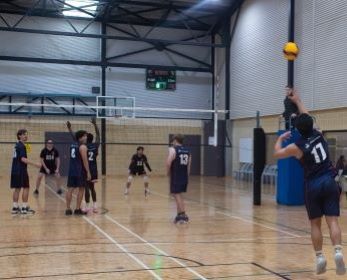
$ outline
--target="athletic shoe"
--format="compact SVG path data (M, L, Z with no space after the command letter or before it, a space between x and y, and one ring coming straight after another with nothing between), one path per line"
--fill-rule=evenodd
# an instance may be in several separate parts
M26 207L22 207L20 212L22 212L20 213L25 215L28 214L35 214L35 211L28 206Z
M74 215L85 215L88 214L80 209L75 209L74 211Z
M80 210L83 212L88 213L91 209L92 208L85 207Z
M36 213L35 210L31 209L28 205L26 208L27 213L30 214L35 214Z
M341 251L337 251L335 254L336 271L337 276L338 275L342 275L346 274L346 269L345 264L343 259L343 255Z
M98 213L99 212L97 207L93 207L92 210L93 208L93 213Z
M316 274L319 275L325 273L326 271L327 262L324 256L325 255L320 255L316 257Z
M129 193L129 188L125 188L124 195L128 195Z
M70 209L66 209L65 214L67 216L69 216L73 214L72 210Z
M13 207L11 211L11 214L16 214L20 213L20 208L18 207Z
M189 222L189 218L185 213L181 213L177 215L174 221L175 224L179 223L180 224L184 224Z
M182 220L186 223L190 222L189 221L189 217L184 213L183 215L182 213Z
M175 225L176 224L180 222L181 220L181 216L179 215L177 215L174 220Z
M148 196L150 193L149 188L145 188L145 196Z
M32 193L37 196L38 194L39 196L39 192L36 188L35 191Z
M57 194L61 195L63 193L62 189L58 189L57 192Z

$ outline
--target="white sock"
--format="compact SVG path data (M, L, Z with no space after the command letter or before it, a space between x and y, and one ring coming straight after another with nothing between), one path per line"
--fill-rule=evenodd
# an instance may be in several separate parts
M97 202L93 202L93 208L97 208Z
M13 202L13 206L14 208L18 208L19 206L17 202Z
M324 256L323 255L323 254L322 250L317 251L314 253L316 253L316 257Z
M335 245L334 248L335 253L342 253L342 246L340 245Z
M28 207L27 206L27 203L23 203L22 206L24 208Z

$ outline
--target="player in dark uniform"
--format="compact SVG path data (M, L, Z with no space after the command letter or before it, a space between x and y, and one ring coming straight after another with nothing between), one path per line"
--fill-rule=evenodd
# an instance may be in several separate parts
M62 194L62 190L60 186L60 175L59 171L60 167L60 161L59 154L58 150L54 147L53 140L49 138L46 142L46 146L43 150L42 148L40 155L41 161L42 166L39 172L36 183L36 188L34 192L34 196L39 194L39 188L42 180L44 176L54 176L55 178L56 185L58 194Z
M88 161L86 141L87 143L87 132L82 130L75 132L76 142L71 145L70 150L70 161L67 186L68 190L66 193L66 200L67 208L65 212L66 215L72 215L71 204L72 194L75 189L78 189L77 199L76 206L74 213L76 215L82 215L86 213L81 210L81 205L83 198L85 188L88 180L90 182L91 176Z
M87 212L91 210L95 213L98 213L97 202L95 187L95 183L97 182L98 178L97 157L100 144L100 134L99 129L96 123L96 119L94 118L90 121L93 125L95 130L96 138L95 142L93 142L94 138L93 134L88 133L87 138L88 160L90 170L91 174L91 181L87 182L87 186L85 192L85 196L86 206L83 210ZM90 195L93 201L93 206L90 208Z
M129 194L129 189L133 180L133 177L137 175L143 177L145 190L145 196L149 195L149 186L148 177L145 169L145 165L150 173L152 170L148 162L146 155L144 155L144 147L141 146L137 148L137 153L132 156L130 164L128 174L129 172L128 180L126 184L126 186L124 194L127 195Z
M181 194L187 191L189 173L190 173L191 160L191 156L190 152L187 148L183 146L183 135L175 135L173 138L173 147L169 147L169 153L166 166L167 166L167 174L170 178L170 192L174 197L176 202L177 208L177 215L174 222L177 223L185 223L189 221L189 219L185 212L185 207L183 198Z
M11 172L11 179L10 186L13 190L13 203L12 214L16 214L20 213L25 214L32 214L36 212L28 206L29 187L30 187L28 174L27 167L28 164L41 168L41 165L28 160L27 154L25 143L28 139L28 134L26 129L22 129L17 132L17 142L14 149L13 156ZM20 209L18 202L21 189L23 189L22 194L22 206Z
M287 132L280 136L277 141L274 150L274 157L279 158L296 157L301 163L304 169L305 179L305 202L308 215L311 225L311 235L313 246L316 252L316 273L321 274L325 272L327 263L322 251L323 237L321 227L321 220L324 215L330 231L330 236L335 252L336 274L341 275L346 273L341 244L341 232L338 221L340 214L340 208L339 201L341 190L335 179L337 174L330 160L329 155L328 145L322 134L314 128L314 122L296 92L292 91L287 96L299 107L300 115L296 118L295 125L302 137L295 143L282 148L283 141L289 138L291 134Z

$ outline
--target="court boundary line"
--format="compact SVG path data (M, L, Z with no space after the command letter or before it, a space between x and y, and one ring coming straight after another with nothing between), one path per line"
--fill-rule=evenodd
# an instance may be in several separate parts
M117 221L111 217L110 218L109 214L105 214L104 217L121 228L135 237L141 241L146 245L152 248L162 255L163 255L173 261L180 265L180 266L196 276L203 280L207 280L207 278L206 278L199 273L189 267L185 264L178 260L174 258L158 247L149 242L128 228L121 224Z
M292 279L288 277L284 275L283 275L280 273L278 273L274 271L259 264L255 262L252 262L251 264L257 267L262 269L263 270L268 272L283 279L287 280L291 280Z
M121 250L129 257L135 261L135 262L141 266L147 271L154 276L155 279L159 280L163 280L159 275L155 273L144 263L139 259L130 253L125 247L120 244L112 237L104 231L92 221L87 217L83 216L83 219L92 226L100 233ZM59 195L47 184L46 183L47 188L57 197L66 204L66 200Z
M180 265L180 266L188 271L202 280L209 280L203 276L183 263L179 261L175 258L171 256L161 249L144 239L140 236L111 217L107 214L102 215L119 227L126 231L135 237L143 243L143 244L151 247L159 253L170 259ZM56 193L54 191L48 184L46 184L53 193L57 196L63 201L65 202L65 200L60 196ZM90 219L85 216L82 217L96 226L98 226L97 225L93 223ZM67 189L63 187L65 190Z
M283 230L268 226L265 225L260 223L245 219L241 217L230 214L226 212L223 212L219 210L215 207L207 204L208 205L203 205L199 202L193 200L187 199L186 198L187 201L198 204L199 205L206 206L209 208L216 210L215 212L229 217L232 218L240 220L244 222L260 226L265 228L270 229L274 231L283 233L289 235L293 237L299 238L304 237L284 230ZM150 193L159 196L167 198L170 198L170 196L159 193L151 190Z

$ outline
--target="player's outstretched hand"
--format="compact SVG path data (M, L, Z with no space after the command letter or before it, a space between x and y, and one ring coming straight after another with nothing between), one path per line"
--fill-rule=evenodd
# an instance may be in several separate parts
M66 123L67 128L70 129L71 129L71 124L68 120Z
M293 103L297 104L301 101L300 97L298 93L295 89L292 89L287 91L287 96Z
M288 131L284 133L280 136L281 140L284 140L282 141L289 139L291 137L291 133L292 132Z

